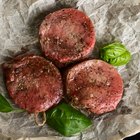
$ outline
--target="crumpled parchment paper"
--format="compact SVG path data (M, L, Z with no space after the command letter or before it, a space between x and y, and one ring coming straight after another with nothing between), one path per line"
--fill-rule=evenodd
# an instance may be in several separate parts
M10 0L0 0L0 64L12 58L16 53L20 52L23 48L33 52L39 52L38 33L38 27L40 23L44 17L48 13L64 7L74 7L86 13L91 19L95 27L96 35L96 46L94 52L96 55L98 52L98 48L103 46L108 43L115 41L120 41L125 44L127 48L132 54L132 58L130 62L125 66L119 67L118 70L122 77L124 81L124 95L118 107L115 111L108 113L98 117L93 117L93 126L84 132L69 138L64 137L46 125L42 127L39 127L35 125L33 116L25 112L19 113L0 113L0 134L1 132L0 140L9 140L8 137L12 140L17 140L15 139L24 140L59 140L57 139L64 140L118 140L122 139L127 136L134 134L140 131L140 0L78 0ZM7 93L3 79L3 74L0 66L0 92L13 104Z

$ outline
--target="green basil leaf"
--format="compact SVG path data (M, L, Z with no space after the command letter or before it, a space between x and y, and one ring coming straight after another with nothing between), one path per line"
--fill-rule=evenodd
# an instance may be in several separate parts
M65 103L60 103L60 104L56 106L57 107L51 109L46 112L47 120L47 124L65 136L69 136L73 135L82 131L88 127L92 124L91 120L88 118L83 114L77 110L73 108L69 105Z
M112 59L109 60L109 63L115 66L118 66L127 64L130 60L131 57L130 52L127 51L120 56L120 57Z
M5 112L3 113L14 111L14 109L12 107L4 97L0 94L0 112Z
M130 61L131 57L131 55L129 51L127 50L123 44L116 42L117 43L113 43L104 47L100 49L100 55L101 59L115 66L125 65L126 64Z

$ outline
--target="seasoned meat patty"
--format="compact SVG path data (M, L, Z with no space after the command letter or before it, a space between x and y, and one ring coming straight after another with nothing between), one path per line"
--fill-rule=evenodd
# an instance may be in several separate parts
M107 63L101 60L94 60L96 59L92 60L85 61L75 66L68 70L66 78L66 86L67 94L72 104L79 108L84 109L92 113L99 114L100 114L114 110L120 101L122 97L123 91L123 82L120 76L114 67Z
M95 38L94 29L91 20L82 12L78 10L71 8L66 8L68 9L63 9L50 14L45 18L40 27L39 32L41 47L46 57L47 57L55 63L58 67L62 67L72 62L86 58L91 52L93 50L95 42Z
M36 113L45 111L51 107L52 106L56 104L61 100L62 96L62 83L61 76L58 70L53 64L42 57L34 55L29 55L25 56L20 56L16 58L10 62L3 65L6 81L7 90L14 101L19 107L26 110L31 113Z

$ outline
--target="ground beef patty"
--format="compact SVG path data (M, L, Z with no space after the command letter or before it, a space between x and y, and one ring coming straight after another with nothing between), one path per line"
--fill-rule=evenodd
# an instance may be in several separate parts
M71 8L66 8L68 9L63 9L50 14L45 18L40 27L39 32L41 46L42 50L46 56L47 57L51 60L59 67L65 66L66 64L79 60L83 59L89 55L93 49L94 48L95 40L95 36L93 26L91 20L82 12L78 10Z
M67 94L69 98L71 103L77 107L80 108L84 109L92 113L99 114L100 114L114 110L120 101L122 97L123 91L123 82L120 76L113 66L101 60L90 60L80 63L68 70L66 78L66 86Z
M16 58L10 62L3 65L6 80L6 84L8 91L10 95L13 99L16 104L21 108L26 110L31 113L36 113L45 111L51 107L59 102L62 96L62 83L61 76L57 68L50 62L39 56L31 55L27 55L29 56L21 56Z

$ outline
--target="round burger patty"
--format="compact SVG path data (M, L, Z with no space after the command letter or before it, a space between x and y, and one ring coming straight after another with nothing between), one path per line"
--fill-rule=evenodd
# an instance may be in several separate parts
M79 60L86 58L91 52L93 50L95 42L95 35L93 26L91 20L82 12L78 10L72 8L69 8L60 10L57 11L52 13L45 17L45 18L40 27L39 32L41 47L46 57L47 57L51 60L59 67L65 66L66 64Z
M67 94L72 104L79 108L84 109L92 113L99 114L100 114L114 110L120 101L122 97L123 91L123 82L120 76L115 68L109 64L103 61L99 60L89 60L78 64L68 70L66 78L66 86Z
M62 83L61 76L57 68L50 62L43 58L39 56L31 55L27 55L29 56L21 56L16 58L10 62L3 65L5 74L7 88L10 95L13 99L16 104L21 108L26 110L31 113L34 113L46 111L48 109L52 106L56 104L61 100L63 91L62 88Z

